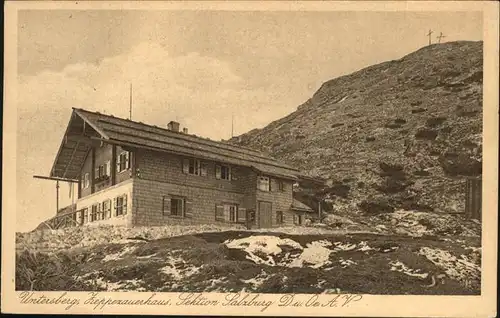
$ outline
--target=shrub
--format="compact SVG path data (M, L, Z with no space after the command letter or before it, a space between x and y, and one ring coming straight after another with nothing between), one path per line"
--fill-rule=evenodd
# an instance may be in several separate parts
M384 127L387 128L392 129L396 129L401 128L401 125L400 124L392 123L387 123L389 124L385 124Z
M374 137L367 137L364 139L368 142L372 142L376 140L376 138Z
M427 129L423 128L421 129L415 133L415 138L417 139L430 140L434 140L437 138L438 134L437 132L431 129Z
M445 153L444 155L439 158L439 162L445 174L452 176L456 176L460 175L465 176L478 176L482 174L482 162L470 157L466 154Z
M375 215L385 213L390 213L394 212L394 207L389 203L387 199L383 198L372 198L363 201L357 206L366 214L371 215Z
M424 108L415 108L417 109L412 109L411 112L413 114L425 112L428 110Z
M434 128L440 125L446 121L446 117L433 117L428 119L427 118L426 125L428 127Z

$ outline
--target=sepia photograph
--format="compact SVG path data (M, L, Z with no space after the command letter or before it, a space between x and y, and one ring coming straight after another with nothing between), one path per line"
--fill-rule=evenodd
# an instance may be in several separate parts
M12 283L22 304L42 303L37 292L86 292L91 295L104 292L180 293L175 305L212 305L208 294L222 293L227 304L263 306L265 294L285 294L276 301L286 307L294 306L294 294L327 296L346 305L368 295L481 296L484 282L484 220L497 221L497 205L485 205L483 176L497 179L497 168L485 165L483 153L497 149L486 146L484 117L498 116L498 107L485 111L485 29L484 10L431 10L251 10L112 8L98 7L26 8L17 10L14 65L15 104L5 105L15 110L12 140L15 144L15 201L8 227L16 234ZM496 244L496 233L489 232L491 244Z

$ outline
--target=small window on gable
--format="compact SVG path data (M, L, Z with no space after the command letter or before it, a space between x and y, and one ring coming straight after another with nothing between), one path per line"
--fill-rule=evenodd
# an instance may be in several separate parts
M269 177L263 176L259 176L258 179L258 189L262 191L270 191L270 181Z

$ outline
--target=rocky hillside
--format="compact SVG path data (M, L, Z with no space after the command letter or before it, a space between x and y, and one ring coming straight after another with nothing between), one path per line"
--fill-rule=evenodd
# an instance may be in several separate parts
M325 82L313 96L289 115L270 124L262 129L256 129L233 139L234 143L259 149L300 168L310 175L327 178L329 187L325 193L335 209L354 208L366 211L397 208L443 212L462 212L464 208L464 178L481 176L482 162L482 101L483 55L482 42L451 42L427 46L398 60L389 61Z

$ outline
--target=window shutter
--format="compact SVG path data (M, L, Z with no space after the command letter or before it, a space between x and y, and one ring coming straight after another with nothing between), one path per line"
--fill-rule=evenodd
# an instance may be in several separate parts
M124 215L127 214L127 201L128 197L127 195L123 195L123 213Z
M163 196L163 214L166 215L170 215L171 213L171 204L170 197L168 195L164 195L166 196Z
M185 201L185 217L188 218L192 218L193 214L192 202L190 201Z
M228 172L229 176L228 174L228 180L232 180L232 171L231 167L228 167Z
M95 171L94 179L98 179L99 177L99 168L96 168Z
M200 173L201 171L201 176L207 176L207 163L203 162L201 164Z
M246 208L238 208L237 212L238 214L238 222L246 222Z
M111 171L110 162L109 159L106 163L105 169L106 167L105 172L106 176L110 176L111 175Z
M128 152L125 152L125 169L129 169L130 167L130 161L131 159L130 152L126 151Z
M214 166L216 167L215 171L216 179L221 179L221 166L219 165Z
M216 205L216 212L215 219L218 220L224 220L224 206L220 205Z
M298 217L295 213L293 216L293 220L294 224L297 224L298 222Z
M120 170L121 162L121 154L117 156L116 163L116 171L118 172L122 171Z
M188 174L189 172L189 159L185 158L183 160L183 173Z
M117 198L115 198L117 197L113 198L113 206L114 214L116 217L118 212L117 207Z

